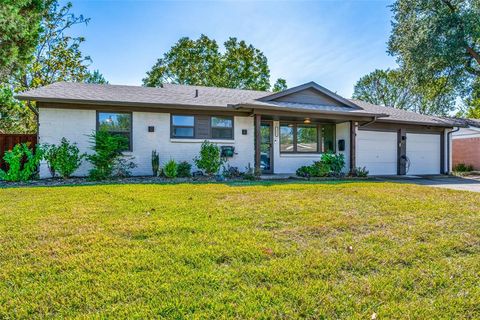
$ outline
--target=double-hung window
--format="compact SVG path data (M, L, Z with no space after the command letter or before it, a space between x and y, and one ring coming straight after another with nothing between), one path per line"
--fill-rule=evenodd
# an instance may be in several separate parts
M105 131L111 133L112 135L116 135L124 137L126 141L126 143L124 151L132 151L132 114L125 112L109 112L97 111L97 130L101 131Z
M230 140L234 139L234 134L233 130L234 124L233 116L221 116L199 115L171 115L171 138L183 138L206 139L215 139Z

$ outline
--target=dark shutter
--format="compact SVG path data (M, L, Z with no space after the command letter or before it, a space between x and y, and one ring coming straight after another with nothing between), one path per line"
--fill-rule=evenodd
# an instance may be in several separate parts
M202 139L209 139L210 137L210 116L199 115L195 115L195 138Z

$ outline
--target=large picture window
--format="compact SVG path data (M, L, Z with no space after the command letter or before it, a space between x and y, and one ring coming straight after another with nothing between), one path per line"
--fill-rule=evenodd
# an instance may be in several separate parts
M297 123L280 123L280 153L310 153L335 152L335 126L328 124L321 125Z
M234 138L234 133L233 129L234 125L233 117L229 116L219 116L197 115L171 115L171 138L184 138L207 139L217 139L230 140Z
M97 130L101 131L105 131L115 135L124 136L127 140L128 144L125 148L125 151L132 151L132 113L108 112L99 111L97 114Z

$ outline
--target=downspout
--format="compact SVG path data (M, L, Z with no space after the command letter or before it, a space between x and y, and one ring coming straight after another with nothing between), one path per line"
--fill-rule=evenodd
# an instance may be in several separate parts
M451 149L450 151L451 134L460 130L460 127L455 127L457 128L447 133L447 174L451 174L450 167L450 161L451 157L450 155Z
M374 116L372 120L359 126L360 127L365 127L376 122L377 120L377 116Z

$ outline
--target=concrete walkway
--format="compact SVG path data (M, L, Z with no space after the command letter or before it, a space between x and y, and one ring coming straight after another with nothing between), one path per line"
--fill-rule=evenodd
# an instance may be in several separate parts
M427 186L460 190L476 192L480 192L480 176L459 177L453 176L437 175L439 176L397 176L381 177L377 177L378 180L383 181L403 183L409 183Z

